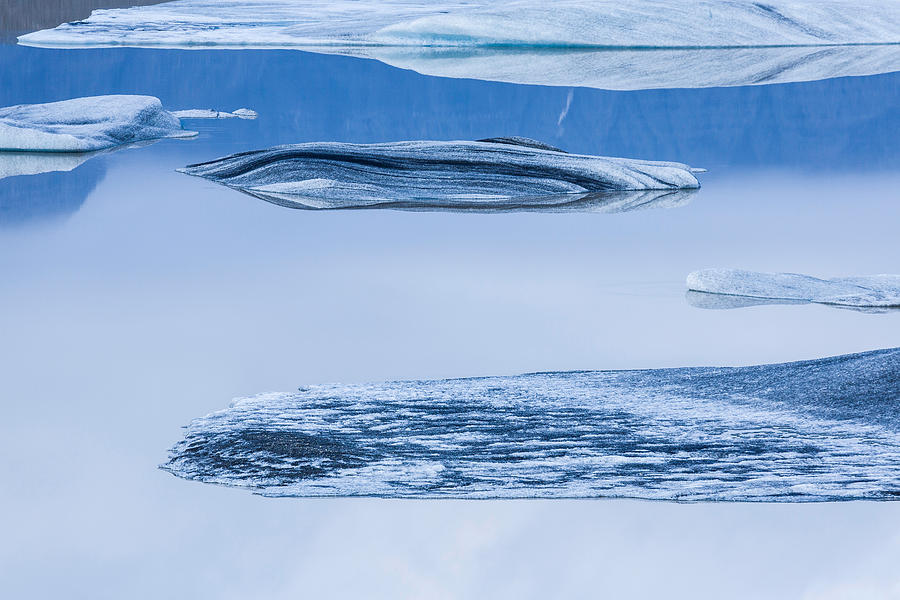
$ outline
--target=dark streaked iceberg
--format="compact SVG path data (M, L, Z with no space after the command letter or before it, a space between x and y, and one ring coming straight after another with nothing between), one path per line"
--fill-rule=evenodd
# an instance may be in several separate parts
M892 72L900 68L900 6L876 0L769 0L763 3L744 0L560 0L550 3L531 0L363 0L325 3L311 0L181 0L156 6L94 12L89 19L22 36L19 43L40 46L83 47L103 46L300 48L313 51L369 57L426 74L538 84L628 89L762 84Z
M876 275L864 277L848 277L828 279L820 279L806 275L790 273L763 273L732 269L707 269L690 273L687 278L687 287L691 293L688 299L692 304L705 308L735 308L759 304L816 303L859 309L886 309L900 307L900 275Z
M699 184L690 167L681 163L648 161L569 154L536 141L522 138L494 138L480 141L420 141L371 144L353 144L334 142L296 144L242 153L180 169L184 173L209 179L274 203L301 208L351 208L376 207L477 210L564 207L572 203L597 203L598 198L585 198L593 194L639 190L673 191L698 188ZM651 199L637 197L621 200L639 205Z
M162 467L182 478L246 488L267 496L363 496L427 498L618 497L682 501L775 501L900 500L900 348L800 362L746 367L540 373L519 376L306 387L295 393L271 393L237 400L229 408L193 421Z

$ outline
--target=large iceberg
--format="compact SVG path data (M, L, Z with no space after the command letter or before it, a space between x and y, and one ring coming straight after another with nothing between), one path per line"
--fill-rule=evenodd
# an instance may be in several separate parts
M764 273L733 269L707 269L690 273L686 279L689 291L710 295L708 299L700 295L689 299L693 304L707 308L733 308L764 303L818 303L852 308L879 309L900 307L900 275L885 274L861 277L847 277L828 279L821 279L802 274L786 273ZM721 303L717 297L725 298Z
M299 208L353 208L372 207L438 209L501 209L562 207L574 203L603 202L609 198L601 194L617 191L697 189L699 184L691 168L684 164L570 154L535 141L522 138L494 138L480 141L418 141L369 144L330 142L296 144L237 154L209 162L188 166L179 171L214 181L274 203ZM623 203L643 204L655 198L618 198Z
M465 0L434 2L423 0L180 0L160 5L94 12L88 20L21 36L20 44L71 47L111 46L304 48L309 50L370 57L427 74L558 85L580 85L616 89L758 84L888 72L900 69L900 3L875 0L768 1L732 0L560 0L552 3L533 0Z
M744 367L538 373L519 376L303 387L296 393L272 393L236 400L229 408L192 421L163 468L182 478L246 488L266 496L368 496L421 498L620 497L683 501L775 501L900 500L900 348L800 362Z

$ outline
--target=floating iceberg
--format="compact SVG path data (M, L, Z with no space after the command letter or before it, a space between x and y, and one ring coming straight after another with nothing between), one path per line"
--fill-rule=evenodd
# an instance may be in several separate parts
M193 421L162 467L182 478L247 488L266 496L367 496L428 498L619 497L684 501L775 501L896 500L900 492L900 348L800 362L747 367L541 373L520 376L304 387L295 393L272 393L236 400L231 407Z
M409 208L413 209L508 210L600 203L610 200L621 205L638 205L662 198L633 195L626 198L609 198L601 195L612 191L696 189L700 186L690 167L680 163L646 161L570 154L535 141L522 138L495 138L481 141L422 141L373 144L314 143L280 146L267 150L247 152L179 169L182 173L203 177L277 204L299 208Z
M255 111L245 108L241 108L232 112L220 111L213 109L189 109L176 111L172 111L172 114L179 119L226 119L230 118L251 119L256 119L258 115Z
M327 2L320 0L183 0L152 6L95 11L89 19L22 36L19 43L42 46L285 47L369 57L427 74L558 85L580 85L616 89L743 85L891 72L900 69L900 3L875 0L768 1L732 0L561 0L551 3L534 0L465 0L434 2L423 0L366 0Z
M149 96L110 95L80 98L44 104L31 104L0 108L0 151L89 152L144 140L191 137L197 133L184 130L179 119L163 109L159 99Z
M160 99L150 96L128 95L108 95L73 99L43 104L29 104L0 108L0 152L91 152L133 143L166 138L184 138L196 136L196 132L184 130L179 118L223 118L227 117L256 118L256 113L245 108L229 114L212 110L189 110L172 113L163 109Z
M701 293L688 298L691 303L706 308L734 308L759 304L782 303L818 303L852 308L877 309L900 307L900 275L881 275L827 279L821 279L801 274L785 273L762 273L730 269L708 269L694 272L688 275L687 286L690 291Z

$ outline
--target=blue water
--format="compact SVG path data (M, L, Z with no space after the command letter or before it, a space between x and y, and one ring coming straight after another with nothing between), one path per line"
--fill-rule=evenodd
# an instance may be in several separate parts
M0 45L0 106L109 92L158 95L167 108L253 108L260 119L188 122L201 136L97 155L72 171L0 179L0 450L10 459L2 463L0 583L12 597L395 597L597 597L748 597L886 596L897 584L897 503L675 505L635 502L279 501L178 479L158 469L190 420L225 408L232 398L317 384L516 374L530 371L744 365L808 359L898 346L900 315L855 313L816 306L759 306L727 311L697 309L686 302L684 278L693 270L715 267L797 272L826 277L898 272L898 74L750 88L613 92L576 88L567 117L558 123L571 89L432 78L361 59L283 51L45 50ZM328 140L470 139L521 134L576 152L682 161L708 168L699 192L684 206L616 214L461 214L382 211L315 213L285 209L174 171L184 165L274 144Z

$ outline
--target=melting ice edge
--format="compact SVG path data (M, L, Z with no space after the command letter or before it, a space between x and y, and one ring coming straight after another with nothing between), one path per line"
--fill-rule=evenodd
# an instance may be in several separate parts
M775 501L900 500L900 348L800 362L744 367L538 373L516 376L307 387L295 393L271 393L237 400L229 408L193 421L162 467L183 478L247 488L266 496L364 496L426 498L557 498L620 497L682 501Z

